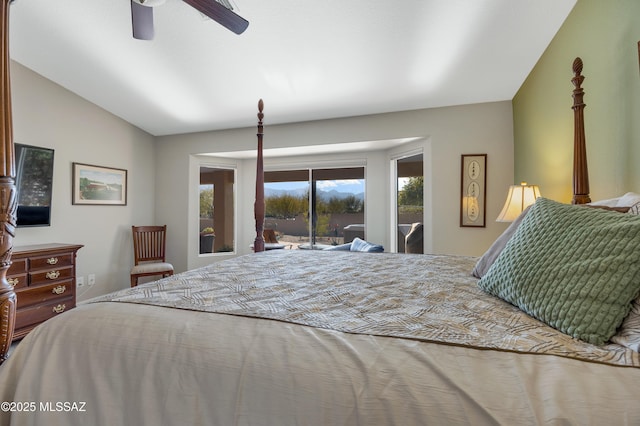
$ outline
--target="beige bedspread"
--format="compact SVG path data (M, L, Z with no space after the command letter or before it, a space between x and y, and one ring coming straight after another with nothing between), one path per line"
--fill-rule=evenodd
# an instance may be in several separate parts
M640 354L616 344L599 347L576 340L524 314L520 310L485 293L476 286L477 280L469 274L478 259L472 257L427 255L415 256L381 253L375 256L347 252L299 251L276 250L257 255L240 257L228 262L214 264L144 286L125 290L92 300L140 303L186 309L265 318L352 333L400 337L481 348L554 355L626 366L640 366Z

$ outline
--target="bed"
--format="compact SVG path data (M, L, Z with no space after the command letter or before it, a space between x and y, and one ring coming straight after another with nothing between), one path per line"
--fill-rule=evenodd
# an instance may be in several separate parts
M243 256L93 299L39 326L26 336L0 368L0 425L108 425L125 424L260 425L585 424L640 424L640 405L635 394L640 382L637 323L639 316L640 260L634 249L640 241L640 217L630 214L540 200L481 257L290 250L263 251L264 206L262 172L263 102L259 104L255 253ZM574 63L574 109L576 119L574 201L578 205L589 201L582 117L581 60ZM4 143L0 195L11 191L13 169L7 55L2 68ZM1 350L11 341L15 295L4 279L0 281ZM3 200L1 252L5 253L0 271L3 278L9 261L13 221L11 201ZM4 38L6 48L6 0Z

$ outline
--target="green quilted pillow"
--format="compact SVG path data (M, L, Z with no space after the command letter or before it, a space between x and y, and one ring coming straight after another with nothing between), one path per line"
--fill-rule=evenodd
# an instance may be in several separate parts
M640 217L609 211L562 204L543 198L539 198L489 270L479 282L479 286L487 292L508 301L530 315L571 336L598 345L603 344L613 336L631 308L631 302L638 296L640 289Z

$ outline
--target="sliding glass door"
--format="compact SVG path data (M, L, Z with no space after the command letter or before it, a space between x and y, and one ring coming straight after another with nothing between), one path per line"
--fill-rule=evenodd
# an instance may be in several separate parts
M308 219L310 190L309 171L305 169L298 170L274 171L265 171L265 229L273 229L279 242L293 248L309 243L309 223Z
M365 239L364 208L364 198L365 190L364 167L352 167L350 168L321 168L275 171L265 171L265 191L266 213L265 228L274 230L279 242L292 248L303 249L319 249L352 241L356 236Z

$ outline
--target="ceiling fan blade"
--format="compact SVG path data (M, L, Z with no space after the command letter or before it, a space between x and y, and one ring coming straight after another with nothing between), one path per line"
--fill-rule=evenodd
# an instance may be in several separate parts
M143 6L131 0L132 23L133 35L134 38L142 40L151 40L154 38L153 9L152 7Z
M236 34L240 34L244 32L248 26L249 22L221 4L214 0L183 0L183 1L202 13L222 25Z

